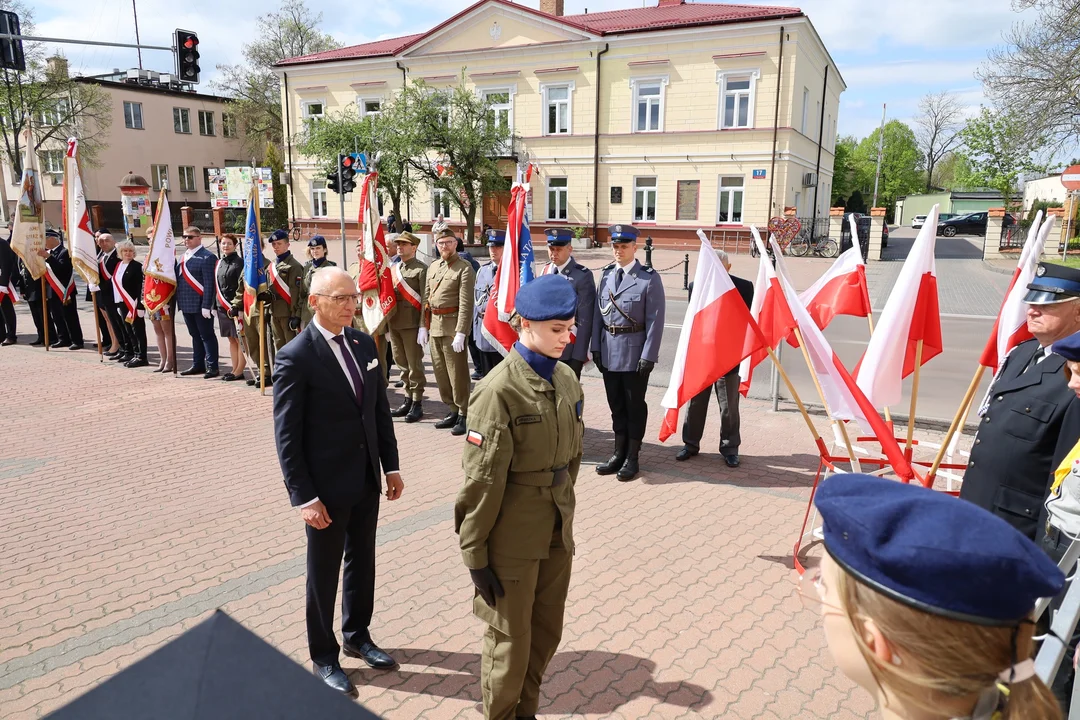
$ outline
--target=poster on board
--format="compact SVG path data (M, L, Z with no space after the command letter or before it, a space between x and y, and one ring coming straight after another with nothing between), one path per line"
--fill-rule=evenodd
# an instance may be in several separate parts
M260 208L273 208L273 187L272 172L270 168L229 167L207 169L212 208L247 208L249 191L253 181L256 182Z

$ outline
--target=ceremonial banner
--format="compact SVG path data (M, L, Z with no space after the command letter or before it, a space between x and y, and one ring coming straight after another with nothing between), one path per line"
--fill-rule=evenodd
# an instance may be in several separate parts
M90 219L83 188L78 160L78 140L73 137L68 139L66 156L63 195L63 213L71 259L74 267L88 284L96 285L100 284L97 257L97 250L90 224Z
M658 438L662 442L677 431L680 407L736 367L745 358L756 352L765 352L766 341L726 270L709 243L702 240L694 282L694 289L684 319L668 389L661 403L666 410Z
M859 246L856 242L852 247L839 256L826 273L821 277L807 290L799 294L799 302L804 306L819 328L824 330L835 316L842 315L865 317L870 314L871 308L865 272L865 266ZM854 215L848 218L852 225L852 238L858 237L855 227Z
M256 189L251 187L248 201L245 236L243 245L244 261L244 290L243 305L245 317L250 317L252 309L256 302L259 294L267 291L267 280L265 264L258 222L256 194Z
M524 181L513 184L508 212L508 225L503 260L498 266L492 286L482 327L483 336L505 357L518 336L509 323L515 307L516 295L521 286L534 278L534 254L530 231L527 205L532 169L530 164L525 171Z
M15 211L10 239L11 247L22 260L34 280L38 280L46 271L46 261L36 253L45 249L44 238L44 223L40 174L38 170L37 160L32 133L28 124L24 137L26 150L23 162L23 171L17 204Z
M144 262L144 279L143 302L147 313L153 313L165 307L175 292L177 283L175 263L175 239L173 234L170 207L163 189L158 200L158 212L154 227L154 234L150 241L150 247Z
M751 315L759 327L768 347L773 350L787 337L795 326L795 321L789 308L777 279L776 272L769 258L764 245L755 226L751 226L751 231L760 256L758 273L751 308ZM740 393L745 397L748 393L751 385L753 368L767 357L767 351L762 348L743 361L740 367Z
M362 260L357 283L361 295L362 315L367 332L373 336L380 334L397 301L383 226L378 211L377 195L378 173L372 169L365 175L360 195L359 221L363 232Z

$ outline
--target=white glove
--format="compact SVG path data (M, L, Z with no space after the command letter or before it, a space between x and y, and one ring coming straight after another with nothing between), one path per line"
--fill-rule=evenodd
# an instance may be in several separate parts
M89 291L95 293L100 291L100 287L98 285L94 284L89 284L88 287Z
M137 313L138 317L142 318L145 317L146 314L144 310L138 310Z
M456 333L452 342L452 348L454 352L462 352L465 347L465 335L462 333Z
M429 333L427 329L421 326L418 330L417 344L423 347L426 347L429 341Z
M207 319L210 319L212 316L211 310L207 308L203 308L201 312L202 312L202 316Z

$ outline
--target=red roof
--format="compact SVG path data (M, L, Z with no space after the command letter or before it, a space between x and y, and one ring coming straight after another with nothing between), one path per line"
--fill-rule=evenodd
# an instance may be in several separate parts
M479 6L490 2L509 6L573 28L601 36L656 30L664 30L707 25L745 22L803 16L802 10L792 7L710 3L696 3L678 4L666 0L657 6L558 17L543 13L533 8L506 0L481 0L427 32L379 41L283 60L277 65L291 65L396 55L472 11Z

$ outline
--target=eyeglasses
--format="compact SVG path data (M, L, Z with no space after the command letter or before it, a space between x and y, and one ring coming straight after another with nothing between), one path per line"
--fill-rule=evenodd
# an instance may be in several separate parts
M824 607L827 613L837 613L846 615L846 611L842 608L824 601L826 595L821 568L807 568L800 576L796 570L792 571L793 579L796 584L801 601L805 607L821 612Z
M192 239L199 238L202 236L196 235L192 235L184 234L182 237L185 239Z
M313 294L314 296L325 298L336 305L342 307L347 306L349 303L356 304L360 296L359 294L330 295L324 294Z

